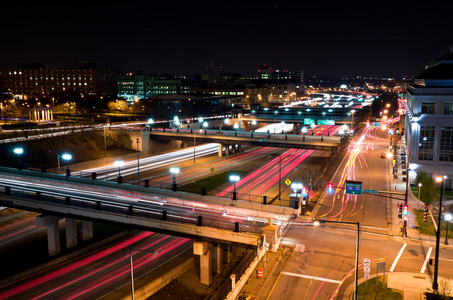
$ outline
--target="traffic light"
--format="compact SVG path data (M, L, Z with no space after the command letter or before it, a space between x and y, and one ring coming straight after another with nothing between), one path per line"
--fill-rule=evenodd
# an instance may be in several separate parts
M307 196L307 189L308 188L304 187L302 189L302 196L305 197Z
M396 205L398 206L398 218L402 218L402 204L401 204Z
M402 212L403 216L408 216L408 205L406 204L404 205L403 206L403 211Z
M333 184L332 183L328 183L328 193L332 193L333 191Z

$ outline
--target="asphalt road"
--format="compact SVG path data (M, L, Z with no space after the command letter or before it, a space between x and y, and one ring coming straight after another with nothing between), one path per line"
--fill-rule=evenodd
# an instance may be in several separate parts
M318 226L299 224L292 225L281 242L285 246L292 247L303 244L302 251L294 251L282 260L277 269L281 274L272 287L266 287L266 292L260 296L267 299L342 299L347 288L354 284L354 270L356 255L356 245L357 231L355 225L325 223ZM434 245L430 241L402 239L397 231L393 237L392 224L392 217L396 210L390 198L370 195L354 196L344 194L344 190L336 188L335 194L326 193L310 218L298 218L297 223L311 222L312 218L346 222L360 222L359 257L359 278L364 278L363 267L364 258L371 259L371 275L376 275L377 262L385 262L385 272L409 272L431 277L434 268L427 264L428 259L434 256ZM344 179L362 181L364 188L382 191L393 191L395 183L391 171L391 160L380 158L380 154L388 149L388 138L380 132L375 138L368 134L363 141L363 145L374 145L374 150L361 150L352 161L348 160L355 150L351 149L332 180L335 186ZM441 248L440 259L439 276L453 277L453 251ZM358 142L359 136L356 136L354 142Z

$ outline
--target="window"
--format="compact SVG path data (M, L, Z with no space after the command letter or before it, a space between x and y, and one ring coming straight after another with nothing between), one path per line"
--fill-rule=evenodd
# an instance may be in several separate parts
M447 114L452 115L453 113L453 103L451 102L445 102L444 105L444 114Z
M421 126L420 130L419 147L419 160L433 160L434 150L435 127L436 126Z
M422 114L435 114L435 102L422 102Z
M453 161L453 127L451 126L442 126L441 129L440 147L439 152L439 161Z

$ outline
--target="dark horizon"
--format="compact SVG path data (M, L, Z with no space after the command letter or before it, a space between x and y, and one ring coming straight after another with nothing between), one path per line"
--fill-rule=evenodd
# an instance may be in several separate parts
M294 71L304 71L305 76L331 77L352 76L375 77L414 77L421 73L425 64L436 58L452 44L453 23L449 21L449 12L453 5L450 1L437 6L415 6L410 3L383 1L376 3L340 3L332 1L313 2L269 1L231 1L227 3L204 2L171 4L166 2L152 3L141 1L99 3L94 1L80 1L72 3L52 4L38 1L27 5L9 2L5 4L1 24L4 33L0 37L0 69L17 68L17 63L32 62L42 63L48 68L72 68L76 61L88 61L96 63L99 68L128 72L165 73L176 75L193 75L210 73L205 67L213 63L227 73L240 73L246 76L254 76L261 65L266 64L275 69Z

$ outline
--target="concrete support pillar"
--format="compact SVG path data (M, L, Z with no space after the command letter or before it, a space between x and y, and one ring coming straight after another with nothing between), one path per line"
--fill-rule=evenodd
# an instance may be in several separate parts
M229 146L231 146L227 144L226 146L225 144L225 155L229 155Z
M241 145L238 144L237 147L237 151L240 152L241 150Z
M230 263L231 262L233 257L232 250L232 246L230 245L226 245L227 250L226 251L226 259L227 263Z
M60 239L59 228L59 220L62 218L58 217L49 215L40 215L36 217L36 221L37 227L47 227L48 246L48 250L49 256L55 256L61 253Z
M208 243L204 242L194 242L193 246L194 254L196 255L200 255L200 282L208 286L212 283L212 245Z
M76 219L71 218L67 218L65 219L66 229L66 242L67 248L71 248L77 246L78 242L77 237L77 226Z
M232 150L233 154L236 153L236 146L234 143L232 146Z
M279 226L277 225L273 225L272 219L269 220L269 225L266 226L262 228L263 233L264 237L264 241L269 244L269 251L274 252L278 250L280 242L279 235L278 237Z
M213 250L213 259L214 271L218 274L220 274L223 268L223 249L221 244L217 244L217 245Z
M93 238L93 229L92 222L90 221L82 221L82 240L85 241Z
M218 157L222 157L223 155L223 144L219 144L218 155Z

